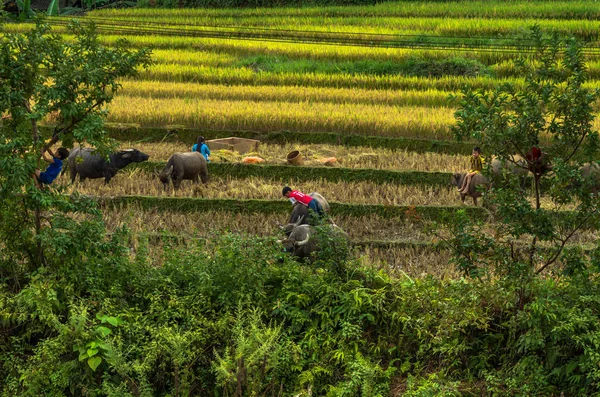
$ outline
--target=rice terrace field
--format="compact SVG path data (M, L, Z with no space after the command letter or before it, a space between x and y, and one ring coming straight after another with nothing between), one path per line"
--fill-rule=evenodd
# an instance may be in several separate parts
M461 207L456 191L449 187L450 173L465 170L472 143L454 143L449 128L454 122L454 104L448 98L464 87L492 87L505 82L522 83L512 62L528 51L526 36L534 23L544 31L557 31L584 40L592 87L598 86L600 71L600 10L593 2L468 1L462 2L389 2L371 6L233 9L111 9L92 11L78 19L96 22L104 44L113 45L118 37L125 37L132 48L151 47L155 63L134 79L122 81L122 89L109 108L108 124L113 136L123 141L121 147L135 147L151 155L150 165L126 170L105 187L99 180L69 186L69 190L105 197L128 196L156 197L155 204L135 209L139 233L178 232L188 229L161 199L171 197L187 200L200 211L215 199L283 201L279 192L284 185L321 193L331 201L357 208L338 219L353 238L402 244L429 242L429 237L421 231L423 218L419 215L409 219L399 210L393 217L364 219L365 206L412 207L426 211L428 207ZM240 165L232 176L221 165L239 163L244 156L228 151L213 151L209 168L212 175L208 186L197 186L185 182L180 192L164 191L155 174L175 151L188 151L199 134L209 139L231 136L256 138L262 141L257 155L266 159L265 165ZM279 215L271 214L260 229L254 220L241 220L235 209L222 208L210 218L219 218L219 229L263 234L273 231L274 220L285 221L285 208L279 205ZM285 155L294 149L303 153L306 165L294 168L285 164ZM407 262L395 254L387 257L386 269L404 269ZM117 214L129 211L122 207L104 212L108 224L120 224ZM69 17L51 19L55 31L61 32ZM321 160L336 157L335 171L323 166ZM4 25L6 31L27 30L27 25ZM158 209L171 221L152 222ZM448 274L448 265L440 264L441 274ZM410 273L424 271L410 267ZM239 226L249 222L254 227Z
M600 396L600 106L600 5L597 1L459 0L118 0L48 1L47 10L29 11L30 1L5 0L0 15L0 397L74 396L97 397L317 397ZM209 140L233 137L260 141L244 153L212 146L206 184L184 180L179 190L163 180L182 171L169 160L174 153L190 151L200 135ZM66 150L76 151L81 143L111 154L111 165L137 157L109 180L71 178ZM292 207L283 186L327 197L331 218L319 225L287 225ZM463 203L456 187L469 169L481 188L462 191L475 197L486 190L477 207L469 196ZM83 163L99 175L110 179L110 169L88 157ZM181 157L204 164L198 152ZM487 169L473 149L480 144Z

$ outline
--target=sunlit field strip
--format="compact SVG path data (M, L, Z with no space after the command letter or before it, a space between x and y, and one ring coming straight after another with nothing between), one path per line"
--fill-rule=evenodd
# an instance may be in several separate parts
M172 99L190 99L195 101L207 99L220 100L267 101L300 102L325 102L342 104L349 103L374 105L439 107L448 105L449 92L434 90L419 91L413 90L381 90L347 89L294 86L227 86L211 84L177 83L154 81L123 81L122 86L121 96L130 97Z
M150 127L176 125L201 129L224 130L246 130L265 132L287 130L297 132L329 132L394 137L409 137L427 139L450 139L449 126L455 123L454 110L446 107L430 108L426 107L349 104L335 104L323 102L305 102L295 103L260 101L234 101L175 99L158 99L121 96L115 98L109 107L108 122L133 124ZM600 119L596 118L593 125L596 129L600 127Z
M227 85L141 80L123 80L121 96L159 99L164 99L217 100L223 100L301 102L324 102L342 104L355 104L396 106L451 107L455 105L448 97L459 93L433 89L417 90L408 89L404 90L395 90L387 89L375 90L355 88L339 88L295 86L261 85ZM595 109L600 111L600 103L595 103ZM588 83L590 88L594 83Z
M120 96L115 98L109 107L108 122L135 123L142 126L182 125L195 128L223 130L248 130L264 132L282 130L288 130L302 132L335 132L353 134L363 134L396 137L415 137L435 139L449 138L448 126L454 122L453 110L448 108L398 107L381 105L337 104L313 102L290 103L280 102L230 101L179 99L156 99Z
M226 67L249 68L246 66L240 66L242 60L248 59L244 56L240 55L234 55L222 52L221 53L197 50L196 51L155 49L152 53L152 60L158 64L169 65L178 69L182 65L221 67ZM403 51L403 54L399 54L392 60L387 61L399 64L421 57L426 57L426 59L447 59L457 54L445 53L441 51L437 52L430 51L426 54L420 55L416 53L421 51ZM500 78L517 77L518 73L513 59L509 59L489 66L494 77ZM600 80L600 60L594 59L589 59L586 63L589 80ZM473 58L473 54L463 54L468 58ZM292 62L295 59L289 58ZM301 58L302 61L307 58Z
M114 45L117 40L125 36L131 47L189 51L194 50L228 54L239 57L262 55L278 55L293 58L357 61L363 61L367 59L385 61L394 61L409 57L414 57L432 59L445 59L457 56L476 59L485 64L490 65L516 58L519 54L512 52L490 51L485 48L481 51L473 50L464 51L437 49L428 50L417 49L374 48L351 46L327 45L295 43L284 43L273 41L266 41L181 37L154 35L114 35L103 33L99 41L106 45ZM11 32L25 32L31 30L32 24L7 24L2 26L0 31ZM60 26L54 26L53 32L60 33L66 30ZM72 36L64 34L65 39L72 39Z
M280 30L292 30L299 36L308 31L378 34L428 35L461 37L488 36L520 36L528 31L529 27L537 24L543 31L555 31L590 40L598 40L600 21L589 19L574 19L502 18L462 18L440 17L379 17L375 18L355 17L302 16L286 17L255 16L213 18L202 16L182 18L170 17L138 19L135 14L123 19L129 20L128 27L134 26L142 28L143 23L136 26L136 22L154 22L153 28L160 28L172 23L177 24L177 30L201 30L208 26L222 28L227 26L240 27L270 27ZM101 23L100 17L90 14L90 19L96 18ZM117 19L116 15L111 18Z
M286 73L256 72L249 68L217 67L209 67L190 65L158 64L140 72L139 79L175 82L187 82L207 84L236 85L269 85L294 86L344 88L411 90L426 90L457 91L463 87L482 88L491 88L497 85L510 82L520 86L521 80L512 78L508 79L498 79L487 77L478 77L474 78L447 76L435 79L421 77L357 75L351 75L344 73L331 74L325 73Z
M387 149L376 149L364 147L351 147L331 145L309 145L297 144L277 145L260 143L258 151L244 154L223 150L213 150L211 158L212 162L240 162L245 156L259 156L265 159L266 164L285 164L287 154L294 150L299 150L302 154L306 166L321 166L323 160L332 157L336 158L335 166L350 168L366 168L405 171L428 171L455 172L468 169L469 153L458 155L439 154L430 152L424 153L419 153ZM182 143L121 142L119 146L123 149L134 147L150 155L150 160L166 162L172 153L189 151L194 142Z
M380 18L385 17L424 17L483 18L527 18L546 19L550 18L565 19L595 19L600 18L600 11L594 2L586 1L489 1L455 1L426 3L400 2L386 2L367 7L361 6L338 6L290 8L291 7L224 9L104 9L91 12L89 15L108 18L115 17L134 17L146 19L157 18L173 18L185 20L202 17L215 19L237 17L277 17L284 18L307 17L320 17L324 15L341 18L346 17Z
M248 59L242 55L235 55L223 52L215 52L195 50L156 49L152 51L152 60L158 64L170 65L176 67L183 65L188 65L218 67L226 67L249 68L248 66L241 66L241 61ZM407 51L403 50L402 54L398 54L394 59L388 61L398 64L421 57L428 59L447 59L455 54L444 53L443 51L417 51L419 50ZM489 66L491 71L495 77L503 78L508 77L514 77L518 75L515 64L514 59L509 59ZM600 80L600 60L594 59L588 59L586 64L589 80ZM464 54L465 57L472 59L474 54ZM298 58L298 60L305 60L308 58ZM294 61L293 57L288 59Z
M204 51L186 51L174 50L156 49L152 51L152 60L158 64L168 64L187 65L208 66L217 67L226 66L230 66L236 62L237 58L232 55L224 53L219 53Z
M195 184L191 181L184 181L180 190L175 192L170 189L164 191L163 186L156 176L137 169L131 169L118 175L106 186L102 180L87 180L81 183L77 180L74 185L69 186L69 192L77 191L81 193L102 197L109 197L130 195L137 196L164 196L210 198L285 200L281 195L282 182L260 178L234 179L221 179L213 178L207 185ZM322 180L304 181L299 185L291 179L287 184L308 192L315 191L320 192L333 202L340 202L358 204L413 205L424 205L447 206L460 204L457 192L453 189L420 187L390 184L330 182ZM66 174L57 183L68 184L70 180Z
M458 53L454 50L432 50L410 49L376 48L311 44L285 43L248 40L236 40L152 35L143 35L139 36L126 36L130 46L136 48L144 47L153 49L194 50L226 53L237 56L272 55L278 55L296 58L336 60L348 60L363 61L367 59L390 61L394 61L400 57L414 56L427 58L442 59L459 55L476 59L486 64L491 64L514 58L516 54L485 51L467 51ZM33 25L29 24L6 24L0 27L0 31L13 32L25 32L30 30ZM99 40L106 45L114 45L118 38L123 38L123 35L102 34ZM54 26L53 32L60 33L66 31L62 26ZM71 35L63 34L66 39L73 39Z

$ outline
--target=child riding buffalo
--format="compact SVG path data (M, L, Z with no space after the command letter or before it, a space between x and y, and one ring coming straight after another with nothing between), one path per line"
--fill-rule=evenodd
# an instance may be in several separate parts
M311 210L321 219L324 215L324 211L319 202L315 199L303 193L298 190L292 190L289 186L285 186L282 191L283 196L289 198L293 203L297 202L307 207Z

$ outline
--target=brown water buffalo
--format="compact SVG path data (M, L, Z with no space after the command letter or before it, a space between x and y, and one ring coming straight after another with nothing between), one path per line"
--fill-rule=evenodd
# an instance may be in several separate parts
M489 187L489 183L487 178L481 174L478 173L472 177L467 194L460 194L461 200L464 204L465 200L465 197L468 196L472 198L475 206L477 206L477 198L481 197L482 193L477 190L477 186L483 186L487 189ZM451 184L457 187L462 186L463 181L467 174L465 173L454 173L451 179Z

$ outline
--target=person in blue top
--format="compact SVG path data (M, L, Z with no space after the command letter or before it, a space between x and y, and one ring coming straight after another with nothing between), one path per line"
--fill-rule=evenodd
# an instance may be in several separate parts
M35 181L37 186L41 188L41 184L49 185L57 178L61 171L63 164L63 160L67 159L69 155L69 150L62 147L57 150L56 156L49 147L42 151L42 159L50 164L45 171L41 172L39 169L35 171ZM52 157L47 157L46 154L47 153Z
M205 144L205 139L203 136L199 136L197 140L196 144L194 144L192 148L192 152L198 151L199 152L204 156L208 163L209 161L210 151L206 143Z

